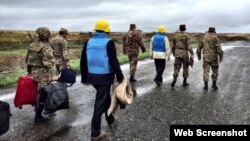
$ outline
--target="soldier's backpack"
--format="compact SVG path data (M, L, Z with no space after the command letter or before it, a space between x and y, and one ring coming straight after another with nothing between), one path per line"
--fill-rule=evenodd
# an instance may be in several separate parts
M4 134L5 133L9 130L10 116L11 116L10 111L10 107L8 103L1 101L0 102L0 135Z
M29 46L28 51L25 62L26 62L28 66L35 67L43 67L42 57L43 55L42 56L43 47L39 42L35 42L33 43Z
M132 45L132 32L130 31L124 36L123 43L125 46L129 46Z

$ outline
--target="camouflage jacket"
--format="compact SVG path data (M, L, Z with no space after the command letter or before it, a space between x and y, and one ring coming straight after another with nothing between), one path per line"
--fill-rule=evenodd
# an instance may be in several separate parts
M69 57L68 44L67 40L65 39L60 35L59 35L55 37L50 40L51 46L53 48L54 52L54 54L56 61L57 64L62 64L69 61Z
M213 61L218 60L218 55L220 60L224 59L223 58L223 51L222 51L220 43L218 37L217 38L216 34L212 33L206 33L202 38L199 44L199 46L197 50L197 55L200 60L201 56L201 51L203 48L203 57L204 61L208 62L212 62Z
M140 35L137 31L130 31L126 33L123 37L123 51L124 53L129 55L130 56L135 55L136 57L139 53L139 46L144 53L146 50L142 41L142 39Z
M26 61L28 68L30 67L32 69L30 70L33 76L34 80L38 81L39 84L44 84L44 85L50 81L52 76L54 64L54 61L53 50L50 45L49 42L43 42L38 41L31 43L28 49L28 51Z
M190 46L190 40L188 34L184 32L180 31L181 32L177 32L174 37L173 42L172 52L175 57L178 58L188 57L189 56L188 51L189 51L191 55L193 55L193 51L191 47Z

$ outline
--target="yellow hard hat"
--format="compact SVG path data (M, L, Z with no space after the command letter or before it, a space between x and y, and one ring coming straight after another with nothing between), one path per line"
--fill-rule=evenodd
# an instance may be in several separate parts
M101 19L102 20L98 20L95 24L94 29L95 31L98 30L106 32L110 32L110 27L109 23L105 20Z
M163 33L167 32L166 31L166 27L164 26L159 26L158 28L158 32Z

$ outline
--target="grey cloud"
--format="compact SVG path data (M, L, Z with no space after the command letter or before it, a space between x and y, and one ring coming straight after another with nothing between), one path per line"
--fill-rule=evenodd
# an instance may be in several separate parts
M220 0L215 1L207 0L146 0L142 1L124 0L116 1L118 0L70 0L72 1L64 0L46 0L42 1L26 0L25 1L19 0L2 0L0 3L0 21L1 19L0 29L10 29L33 30L40 26L47 26L53 30L57 30L62 26L69 28L72 31L91 31L96 20L102 18L106 19L110 22L112 31L127 31L130 23L136 23L137 27L145 31L155 31L158 25L166 25L168 31L172 32L178 29L179 24L186 24L190 32L204 32L210 26L214 26L222 32L240 32L249 31L249 29L250 18L248 18L250 3L248 0Z

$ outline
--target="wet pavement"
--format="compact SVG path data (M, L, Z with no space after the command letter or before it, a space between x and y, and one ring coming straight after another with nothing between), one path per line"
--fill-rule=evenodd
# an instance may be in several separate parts
M117 119L117 125L114 131L109 129L104 119L102 121L102 128L109 136L104 140L118 141L169 141L169 134L170 124L250 124L250 54L250 44L243 42L232 42L223 44L224 56L224 61L220 66L219 70L218 91L211 90L211 80L209 83L209 89L207 92L203 90L202 61L199 62L195 57L195 63L193 68L190 68L190 72L188 80L190 87L182 88L182 70L180 73L175 88L171 88L171 84L173 71L173 58L166 64L166 68L164 74L164 82L161 87L157 87L153 81L155 74L155 68L152 60L140 61L136 76L138 80L133 86L137 93L133 103L124 110L119 109L116 115ZM1 141L62 141L86 141L90 140L90 125L93 109L95 90L90 86L84 86L79 83L79 76L78 83L69 88L70 104L70 109L56 112L56 116L52 117L50 121L44 124L34 124L34 107L28 106L24 106L22 110L13 107L13 100L15 89L0 90L0 100L8 101L11 105L11 111L13 115L11 118L11 124L9 132L0 137ZM129 66L126 64L121 66L124 73L128 78L129 74Z

